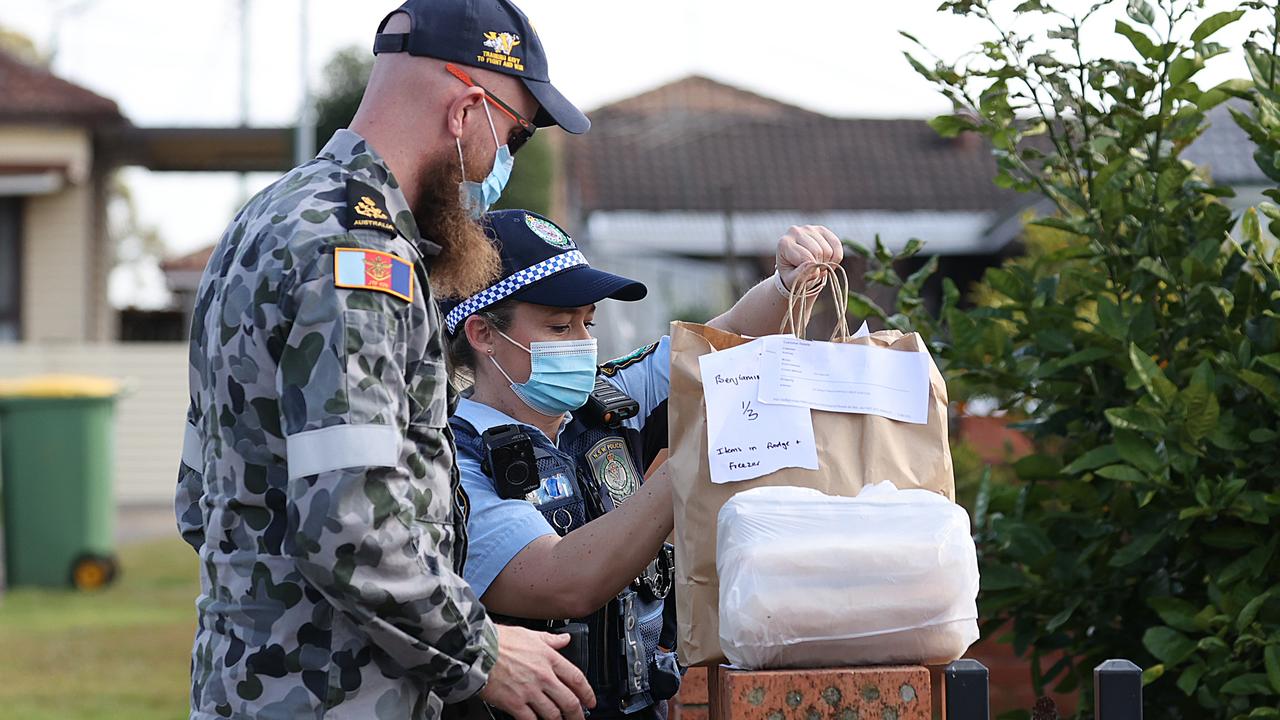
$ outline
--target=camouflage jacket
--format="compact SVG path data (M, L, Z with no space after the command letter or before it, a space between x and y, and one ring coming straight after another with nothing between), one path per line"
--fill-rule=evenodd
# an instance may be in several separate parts
M467 540L449 414L441 319L430 295L426 267L439 247L422 239L402 193L386 166L360 136L344 129L311 161L295 169L250 200L220 238L199 286L190 341L190 408L176 500L179 530L201 557L201 590L192 660L191 718L435 718L444 704L468 698L482 687L497 655L496 630L461 574Z

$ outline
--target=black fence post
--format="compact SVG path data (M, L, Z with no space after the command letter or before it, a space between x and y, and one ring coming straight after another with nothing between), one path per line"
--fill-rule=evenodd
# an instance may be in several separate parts
M1133 662L1123 659L1112 659L1104 662L1094 669L1095 713L1096 720L1142 720L1142 670Z
M949 664L945 669L945 720L989 720L989 671L982 663L971 659L960 659Z

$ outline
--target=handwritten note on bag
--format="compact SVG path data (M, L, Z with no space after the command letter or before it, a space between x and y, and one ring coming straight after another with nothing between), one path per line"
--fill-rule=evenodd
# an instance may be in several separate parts
M787 467L818 469L811 412L809 408L761 403L759 398L762 338L734 348L710 353L699 357L707 415L708 455L711 478L714 483L726 483L757 478Z
M759 400L763 403L795 406L835 412L870 414L908 423L928 424L929 388L929 356L922 352L907 352L862 345L807 341L791 337L771 336L764 339Z

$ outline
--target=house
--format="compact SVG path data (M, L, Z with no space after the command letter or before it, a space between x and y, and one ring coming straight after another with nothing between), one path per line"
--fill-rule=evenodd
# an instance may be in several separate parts
M0 378L50 373L101 375L122 381L125 391L117 403L113 460L116 498L121 503L170 503L182 438L187 398L187 346L179 331L169 333L174 342L122 343L122 338L147 334L131 330L107 300L107 278L116 254L106 219L115 169L130 165L174 171L244 171L285 169L293 165L293 131L288 128L140 128L127 121L114 101L53 75L49 70L0 52Z
M941 272L964 283L995 262L1020 231L1020 213L1029 199L993 185L995 167L988 148L974 134L944 140L921 119L834 118L695 75L591 112L592 132L563 145L566 218L595 264L634 276L650 285L650 299L624 313L603 308L602 342L617 350L662 333L671 318L703 319L728 306L737 295L771 272L777 239L792 224L823 224L847 239L869 245L878 237L893 250L915 237L927 241L927 252L941 257Z
M127 123L115 102L0 52L0 152L0 342L75 342L108 340L114 335L113 314L104 299L112 254L106 235L106 185L110 176L101 159L104 133Z

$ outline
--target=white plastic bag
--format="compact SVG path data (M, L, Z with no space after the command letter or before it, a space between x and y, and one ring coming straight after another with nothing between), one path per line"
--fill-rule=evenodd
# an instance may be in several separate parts
M833 497L808 488L762 487L739 493L725 504L718 515L717 567L720 580L719 626L722 649L730 661L743 668L821 667L902 663L941 664L959 658L978 637L976 602L979 580L976 552L966 511L946 498L926 490L900 490L886 481L866 488L855 498Z

